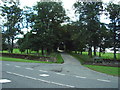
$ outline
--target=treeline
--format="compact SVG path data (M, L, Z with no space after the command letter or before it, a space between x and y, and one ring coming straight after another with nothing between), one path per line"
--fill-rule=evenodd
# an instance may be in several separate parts
M92 56L92 46L94 49L94 56L96 56L96 49L99 48L99 56L101 56L101 52L105 51L105 48L109 48L113 47L114 53L114 59L116 59L116 52L118 47L119 49L120 45L120 30L120 5L110 3L106 5L104 3L100 2L81 2L77 1L73 6L76 14L78 18L78 20L73 22L70 19L67 15L64 8L63 7L61 2L37 2L37 5L36 5L32 7L26 7L22 10L19 6L19 4L15 3L15 2L8 5L1 6L2 14L1 14L5 19L6 17L6 21L3 25L2 32L2 42L3 50L7 50L11 53L13 52L14 42L16 38L16 36L24 33L20 30L27 27L28 31L24 36L23 38L19 38L18 43L20 51L23 52L26 50L31 50L39 52L40 49L42 51L42 55L44 55L44 50L46 50L48 55L52 52L56 52L58 47L62 44L64 44L64 47L67 52L75 51L77 54L77 51L81 52L81 53L87 49L88 49L88 54L91 58ZM100 20L102 14L105 14L109 18L111 22L109 24L101 23ZM67 24L62 24L65 23ZM28 30L31 29L30 31Z

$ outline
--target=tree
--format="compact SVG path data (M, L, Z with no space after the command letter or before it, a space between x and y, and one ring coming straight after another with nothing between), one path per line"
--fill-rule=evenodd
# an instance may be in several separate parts
M12 3L11 4L7 6L5 3L4 6L0 7L2 8L2 16L6 17L6 20L7 18L5 25L4 23L4 27L8 28L7 29L5 32L7 36L8 44L8 49L11 54L13 51L15 36L20 33L21 33L20 26L20 24L22 15L21 11L22 13L22 9L20 9L18 5L14 2Z
M96 57L96 48L98 45L99 34L98 33L100 29L100 19L99 21L100 10L101 12L103 8L102 3L103 2L82 2L78 1L74 4L75 12L75 13L79 14L79 22L80 22L84 25L86 25L86 29L84 29L88 31L85 33L87 38L87 45L89 49L88 52L88 54L91 58L92 54L92 45L94 48L94 54Z
M67 18L65 12L65 10L63 8L61 3L59 2L38 2L36 6L34 6L34 11L35 9L36 14L32 15L34 18L34 20L31 16L31 20L33 20L34 24L33 23L32 28L33 26L32 31L37 33L36 34L38 37L39 35L38 43L40 43L40 47L42 51L43 54L43 50L46 49L49 55L49 52L51 52L51 49L54 48L54 45L57 41L58 43L59 38L58 40L57 34L59 31L61 27L61 23L63 23Z
M6 42L6 34L4 33L2 33L2 52L4 50L8 50L8 44Z
M109 14L109 17L111 21L110 25L109 23L109 27L111 30L112 34L112 38L113 44L111 41L113 48L114 46L113 50L114 48L114 58L116 61L116 47L117 47L119 42L118 42L116 38L117 36L117 27L116 29L117 25L119 27L120 22L119 24L120 20L120 5L114 4L115 3L110 3L108 4L106 9Z

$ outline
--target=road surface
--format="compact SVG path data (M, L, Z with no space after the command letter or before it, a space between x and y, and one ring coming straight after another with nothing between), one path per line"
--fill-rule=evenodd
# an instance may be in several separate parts
M118 88L118 77L116 77L109 75L97 72L89 69L81 65L80 62L71 56L63 53L64 54L61 54L64 60L64 64L54 64L36 63L28 63L18 62L2 61L2 80L8 80L8 82L2 82L0 81L2 84L2 88Z

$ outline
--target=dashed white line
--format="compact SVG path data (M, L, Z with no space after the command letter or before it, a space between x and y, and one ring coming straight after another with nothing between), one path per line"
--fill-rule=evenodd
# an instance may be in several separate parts
M52 83L49 81L40 79L36 79L38 80L46 83Z
M63 86L66 86L64 84L53 82L51 82L51 83Z
M80 78L87 78L85 77L79 76L75 76L75 77Z
M20 68L20 66L15 65L15 67Z
M111 82L109 80L98 79L96 80L107 82Z
M30 79L37 80L37 79L32 77L26 76L25 77Z
M5 64L9 66L11 64Z
M56 74L61 75L66 75L61 73L56 73Z
M29 76L25 76L20 74L9 72L7 70L6 74L7 73L19 76L31 79L36 80L38 80L46 83L50 83L62 86L71 87L69 88L74 88L75 86L63 84L55 82L53 82L41 79L34 78Z
M65 86L73 88L75 88L75 86L67 85L65 85Z
M26 68L24 69L33 70L32 68L31 68Z
M6 73L12 74L12 72L10 72L6 71Z
M72 88L76 87L74 86L69 85L58 83L54 82L50 82L57 85L64 86Z
M42 70L38 70L41 72L47 72L49 71Z

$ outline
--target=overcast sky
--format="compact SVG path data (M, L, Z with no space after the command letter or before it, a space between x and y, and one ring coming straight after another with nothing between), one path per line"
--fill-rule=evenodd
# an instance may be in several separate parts
M73 5L76 2L76 0L61 0L63 2L63 6L65 9L68 16L71 18L71 20L75 21L76 19L74 14ZM37 1L44 1L44 0L30 0L28 1L28 0L20 0L20 3L21 3L21 7L24 7L24 6L30 6L30 7L36 5ZM109 20L107 20L105 19L106 17L103 14L101 18L101 22L109 23ZM118 3L119 0L102 0L104 3L109 3L110 1L113 1L114 3ZM53 1L59 1L59 0L53 0ZM89 0L85 0L85 1L89 1ZM50 0L47 0L50 1ZM84 1L84 0L81 0ZM52 1L52 0L51 0Z

